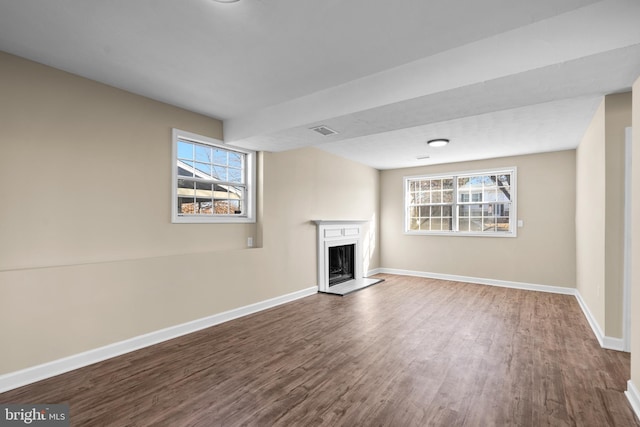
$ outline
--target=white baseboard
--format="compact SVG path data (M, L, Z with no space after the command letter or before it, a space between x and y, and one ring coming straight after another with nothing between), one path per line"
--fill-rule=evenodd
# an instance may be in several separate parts
M609 337L605 335L602 330L579 291L576 288L575 295L577 300L589 324L601 347L607 349L621 351L626 351L624 341L622 338Z
M382 273L420 277L479 284L535 291L571 295L575 296L579 304L601 347L607 349L621 351L626 351L623 339L605 336L601 329L578 290L574 288L543 285L473 277L426 272L396 269L382 268L378 268L376 273Z
M580 293L576 290L575 296L589 324L601 347L604 347L604 334L601 328L582 297Z
M365 276L365 277L369 277L377 274L382 273L382 269L380 268L375 268L377 269L373 269L368 271L367 272Z
M606 349L627 352L629 352L625 347L624 339L619 338L604 336L603 341L601 346Z
M305 289L249 305L185 323L149 333L74 355L0 376L0 393L80 368L127 353L203 329L267 309L311 295L316 294L318 290L317 285Z
M627 391L624 392L636 416L640 419L640 393L634 384L630 379L627 383Z
M576 288L562 287L507 281L455 275L397 269L381 268L379 273L383 273L419 277L430 278L444 280L487 285L510 288L553 293L571 295L575 295Z

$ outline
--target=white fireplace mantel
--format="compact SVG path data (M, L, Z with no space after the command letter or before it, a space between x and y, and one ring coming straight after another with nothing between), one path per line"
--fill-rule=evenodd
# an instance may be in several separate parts
M363 241L364 225L370 221L363 220L315 220L314 222L317 226L318 291L323 292L329 292L329 270L328 266L329 254L329 248L337 246L355 244L355 249L354 259L355 258L354 280L360 280L364 277L363 266Z

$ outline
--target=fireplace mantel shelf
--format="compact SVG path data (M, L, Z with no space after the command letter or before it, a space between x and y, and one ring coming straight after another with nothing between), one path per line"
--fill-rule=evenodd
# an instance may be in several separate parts
M369 222L368 220L312 220L312 222L318 225L329 225L348 224L363 224Z

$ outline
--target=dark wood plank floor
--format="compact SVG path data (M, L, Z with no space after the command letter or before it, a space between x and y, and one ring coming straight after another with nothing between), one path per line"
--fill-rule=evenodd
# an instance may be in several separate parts
M629 374L629 354L600 349L574 297L462 283L384 275L385 282L345 297L320 294L14 390L0 395L1 403L70 403L73 426L385 426L640 426L623 394Z

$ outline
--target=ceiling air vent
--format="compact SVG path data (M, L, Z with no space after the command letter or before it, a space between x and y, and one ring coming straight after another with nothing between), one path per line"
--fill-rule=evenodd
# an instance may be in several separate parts
M314 127L310 128L312 130L324 136L327 136L337 134L338 132L324 125Z

